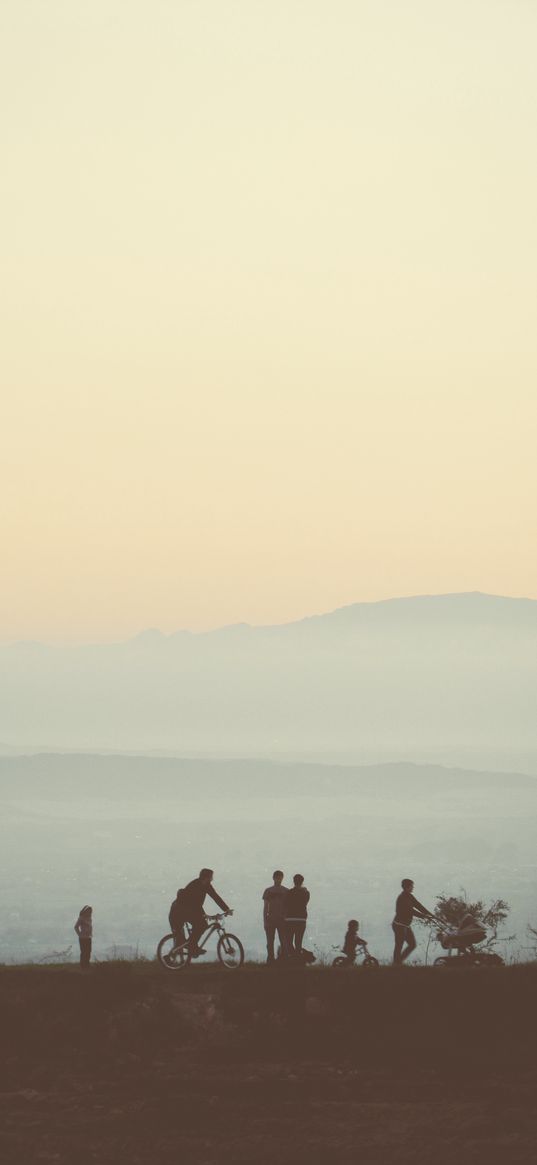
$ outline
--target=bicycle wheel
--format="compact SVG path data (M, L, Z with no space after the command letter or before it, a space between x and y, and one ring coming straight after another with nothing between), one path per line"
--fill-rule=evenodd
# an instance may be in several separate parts
M448 957L437 957L433 963L433 967L446 968L451 965L455 964L456 960Z
M217 948L217 956L222 965L228 969L236 969L243 965L244 959L244 950L241 942L235 935L227 933L223 933L218 941Z
M178 970L187 966L190 960L190 956L185 944L176 947L174 934L167 934L159 943L157 949L157 957L162 966L168 970Z
M342 968L350 966L349 961L346 956L339 956L334 959L332 963L332 967L337 968Z
M372 956L368 955L364 959L363 966L370 969L375 969L379 967L379 960Z

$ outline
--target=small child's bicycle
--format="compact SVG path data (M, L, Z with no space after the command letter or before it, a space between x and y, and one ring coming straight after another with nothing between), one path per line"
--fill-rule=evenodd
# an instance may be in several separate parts
M207 928L199 940L200 948L208 941L214 933L218 934L217 951L218 960L226 969L236 969L243 965L244 959L244 951L241 941L234 935L226 932L222 924L223 914L218 914L211 916L206 916ZM189 965L192 957L190 952L191 934L191 925L187 922L183 928L184 937L182 941L177 942L177 936L170 934L165 935L158 944L157 953L158 960L165 969L174 971L182 969ZM200 949L200 953L205 953L205 949Z
M356 953L362 955L362 965L364 968L375 969L380 967L379 960L370 954L366 943L364 942ZM352 958L342 953L334 959L332 965L335 968L348 968L356 966L356 957Z

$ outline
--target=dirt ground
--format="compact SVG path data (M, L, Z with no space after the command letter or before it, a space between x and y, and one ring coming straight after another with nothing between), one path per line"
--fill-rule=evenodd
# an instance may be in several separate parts
M108 971L85 978L73 971L0 969L0 1003L3 1038L0 1081L0 1157L7 1165L40 1162L153 1165L187 1160L194 1165L279 1165L334 1160L372 1165L477 1165L499 1161L520 1165L537 1161L537 1066L534 1061L535 1018L527 1008L537 982L537 972L465 978L455 985L432 972L393 975L387 968L373 986L362 977L336 982L330 972L307 974L290 982L255 972L231 983L208 973L169 983L154 969Z
M446 1088L441 1081L389 1079L327 1064L294 1063L268 1066L255 1063L217 1070L200 1065L174 1072L154 1066L150 1073L130 1067L121 1078L90 1080L81 1078L55 1082L54 1087L28 1088L0 1094L2 1160L9 1162L97 1162L101 1165L127 1161L142 1165L155 1161L170 1163L186 1158L195 1165L305 1162L337 1159L345 1163L359 1160L375 1165L446 1162L480 1163L503 1160L516 1165L537 1159L537 1113L535 1109L535 1081L515 1081L512 1086L492 1079L474 1095Z

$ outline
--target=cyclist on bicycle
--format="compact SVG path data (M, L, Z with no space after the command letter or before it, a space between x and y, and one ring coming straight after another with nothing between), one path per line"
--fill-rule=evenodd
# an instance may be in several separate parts
M402 879L402 891L397 897L395 915L392 925L395 938L394 954L393 959L394 964L400 965L405 962L416 946L416 939L411 924L414 917L431 919L435 918L430 911L419 902L413 895L414 883L411 879Z
M181 926L186 922L191 923L192 931L189 946L190 957L195 958L205 952L198 946L199 939L205 930L207 925L204 909L204 902L207 894L214 901L224 914L229 915L233 912L211 885L214 872L210 869L203 868L200 872L199 877L192 880L182 891L180 897L180 904L174 916L173 933L181 920Z

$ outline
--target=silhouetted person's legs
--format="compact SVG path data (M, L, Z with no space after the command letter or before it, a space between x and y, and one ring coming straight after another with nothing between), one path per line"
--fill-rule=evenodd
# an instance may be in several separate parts
M406 939L407 945L402 954L402 961L404 962L410 955L415 949L417 944L415 936L411 928L409 926L406 933Z
M185 941L185 935L184 924L180 926L177 922L173 933L176 946L182 945Z
M267 962L273 962L275 957L274 950L275 937L277 933L280 948L278 954L279 957L284 956L288 953L289 943L289 937L287 933L287 924L282 921L278 922L272 922L268 920L265 927L267 946Z
M268 919L265 925L266 940L267 948L267 962L274 962L274 946L276 931L279 933L280 929L278 925Z
M404 940L404 932L405 928L393 922L392 927L394 934L394 946L393 963L396 965L401 963L401 957Z
M406 960L416 947L416 940L411 927L402 925L398 923L393 923L392 928L394 932L395 940L393 961L395 965L400 965Z
M285 920L282 927L283 941L283 953L284 957L290 957L293 953L293 938L294 932L293 923L287 920Z
M299 955L302 953L302 942L306 927L306 922L291 922L291 943L292 953Z
M90 965L92 942L91 938L87 938L79 937L80 951L80 966L85 969Z
M191 922L192 930L190 942L190 948L192 949L199 946L199 940L201 936L207 928L206 918L204 914L199 914L189 920Z
M286 942L285 923L282 921L277 923L275 928L277 933L280 949L278 953L279 957L285 956L286 952Z

